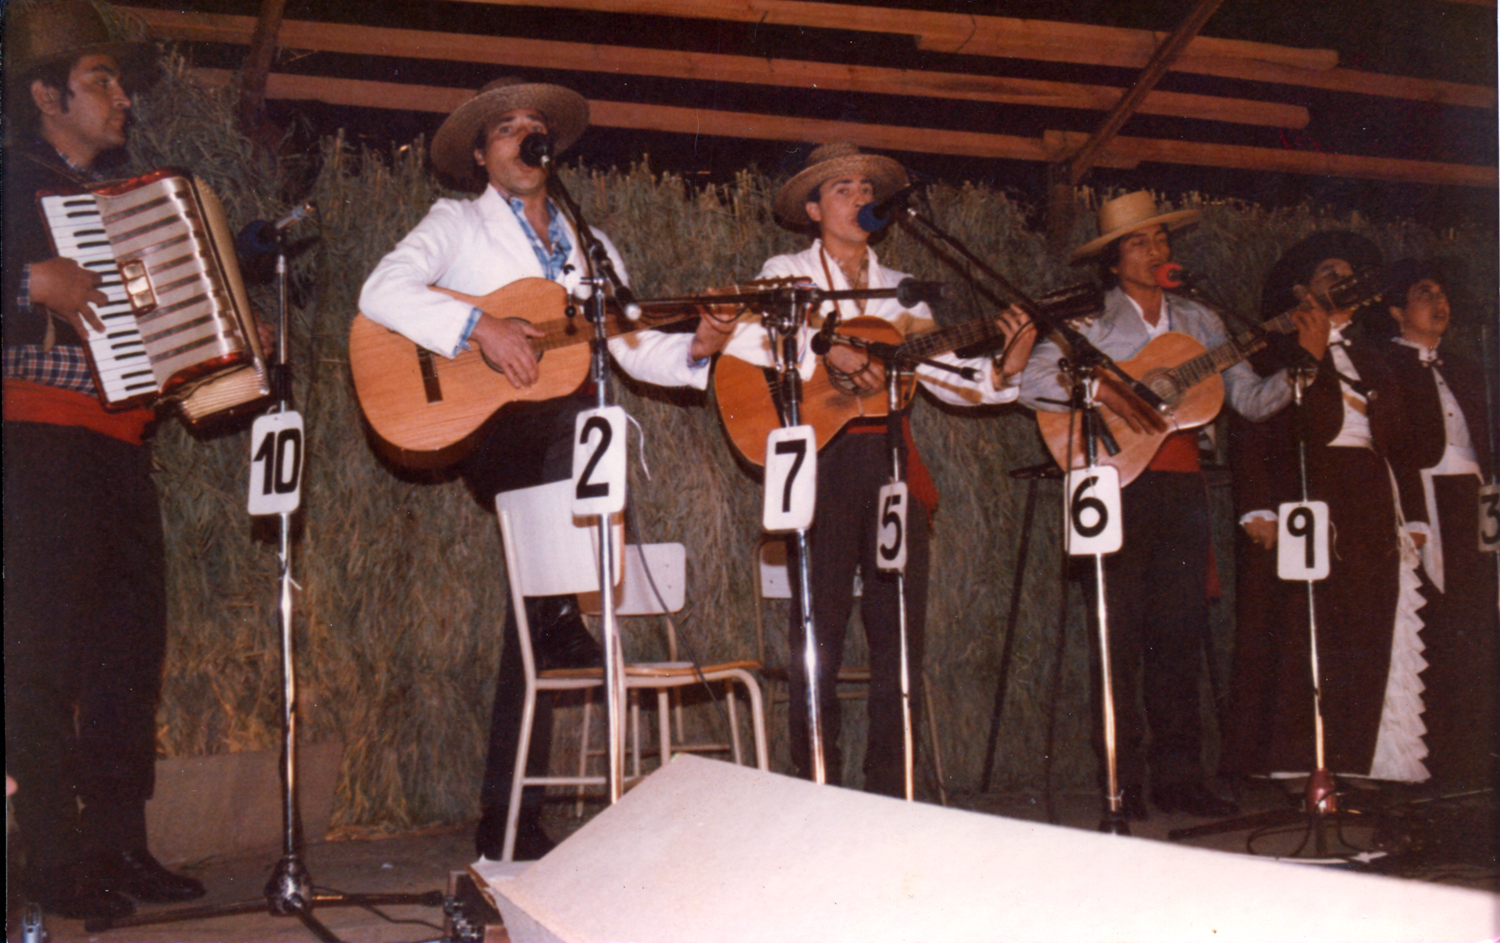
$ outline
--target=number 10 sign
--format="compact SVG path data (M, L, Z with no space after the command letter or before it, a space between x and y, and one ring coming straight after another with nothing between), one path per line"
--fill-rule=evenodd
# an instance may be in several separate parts
M303 419L295 410L262 415L254 421L251 434L251 472L249 485L248 510L251 515L269 515L295 512L300 505L300 480L304 449Z

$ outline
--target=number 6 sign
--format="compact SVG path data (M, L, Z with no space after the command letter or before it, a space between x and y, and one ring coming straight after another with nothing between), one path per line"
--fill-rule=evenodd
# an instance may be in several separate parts
M1123 540L1120 489L1117 469L1109 466L1100 466L1092 468L1071 470L1066 477L1064 494L1066 503L1068 550L1069 555L1088 555L1112 553L1120 549Z

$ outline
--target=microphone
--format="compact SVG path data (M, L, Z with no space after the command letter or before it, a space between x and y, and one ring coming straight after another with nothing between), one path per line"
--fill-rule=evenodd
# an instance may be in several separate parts
M555 143L551 135L538 132L532 132L523 138L519 147L519 155L523 163L529 166L548 170L552 168Z
M916 190L918 185L908 185L880 201L866 204L860 208L856 220L861 229L869 233L875 233L885 228L894 217L906 208L907 203Z
M1202 280L1202 276L1195 272L1186 269L1181 264L1174 262L1169 262L1156 266L1153 270L1153 276L1158 286L1164 289L1178 289L1186 287L1192 287Z
M896 299L902 307L909 308L924 302L930 304L947 299L950 295L949 287L945 282L920 280L913 278L903 278L896 287Z
M316 204L312 201L307 201L296 206L274 221L255 220L246 225L236 237L235 244L237 253L244 259L254 259L273 254L277 251L280 237L284 231L302 220L316 217Z
M633 293L628 287L621 285L616 288L614 295L615 301L620 305L625 316L631 322L639 321L643 312Z

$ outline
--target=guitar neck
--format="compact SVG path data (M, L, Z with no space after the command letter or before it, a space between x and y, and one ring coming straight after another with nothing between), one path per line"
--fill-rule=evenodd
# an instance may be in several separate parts
M994 321L986 318L979 318L951 327L913 336L901 344L899 350L902 355L914 358L927 358L989 340L1003 334Z
M1222 344L1173 368L1169 373L1179 381L1183 388L1188 388L1239 363L1267 346L1267 332L1288 333L1296 328L1290 314L1284 314L1263 323L1262 329L1245 331Z

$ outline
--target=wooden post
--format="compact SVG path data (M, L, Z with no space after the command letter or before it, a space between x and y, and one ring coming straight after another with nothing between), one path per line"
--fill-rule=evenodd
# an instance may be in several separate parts
M1051 188L1049 195L1049 244L1054 245L1063 239L1071 224L1072 188L1077 187L1094 164L1099 154L1136 110L1144 99L1180 56L1223 0L1200 0L1197 5L1173 33L1158 48L1133 85L1108 114L1090 139L1054 173L1049 173ZM1059 210L1065 201L1068 208L1067 215ZM1059 191L1065 186L1069 192L1065 195Z
M238 112L242 127L255 140L262 141L265 121L264 111L267 79L284 13L286 0L262 0L260 14L243 69Z

